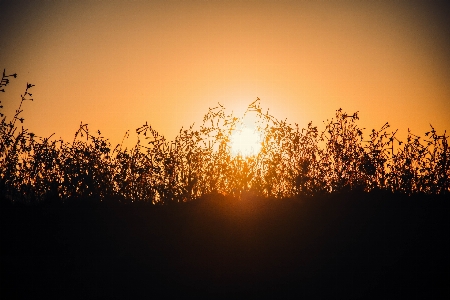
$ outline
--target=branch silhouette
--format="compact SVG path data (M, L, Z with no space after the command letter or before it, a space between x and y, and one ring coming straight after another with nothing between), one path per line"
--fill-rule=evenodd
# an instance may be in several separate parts
M14 117L9 122L3 114L0 126L0 187L2 199L29 203L52 200L64 201L89 197L103 201L114 201L125 202L144 201L156 204L166 204L190 201L204 195L217 193L239 197L250 195L265 197L286 198L298 195L314 195L355 190L368 192L378 190L408 194L448 194L450 190L450 156L446 132L440 134L430 125L431 130L425 134L425 138L415 135L409 131L405 142L400 141L387 123L377 130L373 129L367 139L357 123L359 119L358 112L349 115L341 109L337 110L333 118L324 122L325 128L321 133L310 121L306 128L277 119L262 108L259 97L250 104L242 117L227 112L221 103L207 111L200 126L191 125L187 128L181 128L174 140L169 141L147 122L135 130L139 140L132 149L123 148L123 142L114 147L98 130L94 135L89 129L88 124L81 123L71 143L39 137L22 126L25 120L21 116L23 103L28 100L33 101L30 91L35 85L27 83ZM245 117L251 115L256 119L255 127L263 136L261 151L257 154L245 158L231 155L230 140L231 133L242 125ZM6 75L5 69L0 85L3 90L17 74Z

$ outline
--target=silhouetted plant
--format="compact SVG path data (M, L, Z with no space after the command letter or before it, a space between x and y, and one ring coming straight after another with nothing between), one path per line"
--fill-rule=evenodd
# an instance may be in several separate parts
M71 143L36 136L21 125L25 121L21 116L23 102L33 100L30 90L34 85L28 83L14 117L9 121L1 113L0 134L0 192L2 198L14 201L33 202L50 200L63 201L84 198L125 202L146 201L156 204L165 204L189 201L210 193L218 193L236 196L249 195L281 198L356 190L370 191L381 190L410 194L420 193L435 194L445 194L450 192L450 154L446 132L440 136L432 126L424 139L409 132L405 143L396 138L397 131L388 132L389 123L370 133L368 140L364 139L363 129L357 127L358 113L350 115L338 109L334 118L325 122L325 128L321 134L311 122L304 128L279 120L261 108L259 98L250 104L241 118L227 113L222 105L209 109L199 127L182 128L173 141L168 141L147 123L135 130L139 139L132 149L123 148L123 142L113 148L108 140L98 130L94 135L89 131L88 124L81 123ZM249 116L255 117L255 130L262 135L261 151L253 156L245 157L231 153L230 135L244 126L244 119ZM0 86L1 93L17 74L7 75L4 70Z

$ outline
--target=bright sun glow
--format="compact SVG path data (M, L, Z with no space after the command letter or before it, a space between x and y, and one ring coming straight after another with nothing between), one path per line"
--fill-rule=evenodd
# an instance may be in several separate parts
M234 156L240 155L244 157L252 156L258 154L262 147L260 134L256 131L252 129L248 128L244 128L240 130L235 130L232 134L230 139L231 145L231 151Z

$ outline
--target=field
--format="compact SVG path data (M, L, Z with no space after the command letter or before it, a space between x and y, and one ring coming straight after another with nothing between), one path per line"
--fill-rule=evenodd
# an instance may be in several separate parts
M13 204L3 201L1 209L1 295L10 295L14 298L118 298L137 298L198 295L242 297L246 296L265 295L284 298L295 295L307 298L409 298L448 299L450 278L449 253L449 196L412 196L356 192L318 197L298 197L285 200L247 197L240 200L220 195L209 195L190 202L164 206L156 206L145 203L124 204L89 201L32 205Z
M421 137L409 132L405 141L400 141L387 123L367 135L358 125L358 112L349 115L339 108L334 118L326 121L322 133L310 122L305 129L278 119L261 109L259 97L250 104L242 118L227 113L222 105L209 109L199 127L182 128L174 140L168 141L147 123L136 129L138 142L130 149L121 144L114 146L98 131L94 134L83 122L71 142L38 136L23 126L22 110L25 102L33 100L31 90L34 85L28 83L15 115L9 119L0 112L0 299L100 299L128 299L175 296L244 297L267 296L285 298L295 296L307 298L450 299L450 254L449 239L450 151L447 132L439 133L432 127ZM252 136L239 136L252 131L262 139L255 141L258 150L246 156L232 150L235 140L250 140ZM17 74L6 75L4 70L0 86L2 91ZM251 130L244 121L249 114L256 119Z

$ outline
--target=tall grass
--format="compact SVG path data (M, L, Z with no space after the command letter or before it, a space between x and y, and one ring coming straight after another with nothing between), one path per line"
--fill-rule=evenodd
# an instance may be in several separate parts
M321 133L311 122L304 128L279 120L261 108L259 98L249 105L243 117L238 117L228 113L222 105L209 109L199 127L182 128L173 141L167 140L147 123L135 130L139 140L131 150L120 144L113 147L100 131L92 133L86 124L81 123L72 142L54 139L39 137L22 126L24 120L21 115L24 102L33 100L30 91L34 85L28 83L15 115L9 120L1 113L0 134L0 195L3 200L23 202L64 201L85 198L93 198L103 201L118 201L122 202L145 201L157 204L165 204L188 201L206 194L219 193L241 197L249 194L258 196L281 198L303 195L312 195L359 190L364 191L381 190L411 195L419 193L434 194L448 194L450 190L450 154L446 132L440 136L432 126L423 139L409 132L405 142L400 141L387 123L378 130L373 129L366 139L362 129L358 127L358 112L350 115L339 109L333 119L325 121L325 128ZM231 155L230 142L231 133L242 125L246 117L251 115L256 119L255 126L263 137L261 150L256 156L245 157ZM4 70L0 86L3 93L11 78L16 78L17 74L6 75Z

